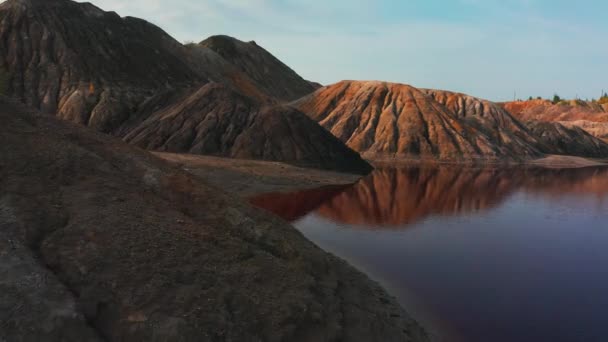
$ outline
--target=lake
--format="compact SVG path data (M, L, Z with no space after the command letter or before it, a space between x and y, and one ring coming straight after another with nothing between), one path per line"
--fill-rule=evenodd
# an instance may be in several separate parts
M303 234L322 248L346 260L381 284L428 330L434 341L499 342L583 342L608 342L608 168L554 169L520 167L482 168L449 165L377 170L354 186L317 189L290 194L269 194L252 199L252 203L290 220Z

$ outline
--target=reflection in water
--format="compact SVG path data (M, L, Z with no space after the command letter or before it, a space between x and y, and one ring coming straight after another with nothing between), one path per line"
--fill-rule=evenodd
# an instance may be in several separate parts
M265 194L251 199L253 205L270 211L290 221L295 221L313 211L318 215L336 222L373 228L392 227L399 228L431 215L453 215L490 209L499 205L513 193L519 190L557 198L564 194L573 194L605 196L608 192L608 168L553 169L539 168L476 168L460 166L440 167L428 166L378 170L352 187L333 187L290 193Z
M397 226L410 223L435 213L445 215L477 210L493 207L512 192L514 180L506 176L510 173L504 170L488 169L461 169L457 172L447 168L407 168L405 169L396 169L378 170L370 176L323 205L318 211L318 215L343 223L354 225Z
M437 341L491 342L603 342L608 340L608 315L604 312L608 306L608 179L608 168L594 168L559 170L536 168L480 168L450 167L413 167L377 171L353 187L300 193L296 195L266 196L263 201L254 202L292 220L298 229L319 246L343 258L383 284L431 333Z
M329 186L316 189L304 190L291 193L275 193L263 194L250 199L249 201L253 206L264 209L279 216L288 221L292 222L319 208L322 204L327 202L340 193L349 186L341 185L339 186Z

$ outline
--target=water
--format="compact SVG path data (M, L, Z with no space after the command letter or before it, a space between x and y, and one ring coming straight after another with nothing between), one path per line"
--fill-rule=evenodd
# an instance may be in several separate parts
M380 283L401 302L408 312L427 328L435 341L498 342L601 342L608 341L608 169L594 168L563 170L525 168L485 168L451 167L419 167L379 170L353 187L320 189L285 195L266 195L255 204L292 220L295 226L319 246L345 259Z

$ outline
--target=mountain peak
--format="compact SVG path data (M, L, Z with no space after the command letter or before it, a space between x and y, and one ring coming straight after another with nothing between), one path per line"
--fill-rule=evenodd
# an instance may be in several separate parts
M309 94L315 90L314 86L300 76L294 71L254 41L246 42L237 39L226 35L216 35L210 37L199 43L199 46L212 50L260 85L263 91L283 101L292 101Z

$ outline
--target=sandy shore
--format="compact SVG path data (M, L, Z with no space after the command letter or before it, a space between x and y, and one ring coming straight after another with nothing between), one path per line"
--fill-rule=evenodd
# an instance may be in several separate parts
M282 163L224 158L195 155L160 153L155 153L155 155L179 165L195 175L203 177L208 182L215 186L244 197L249 197L257 194L279 192L289 192L308 189L312 189L332 185L344 185L356 183L362 176L322 170L302 168Z

